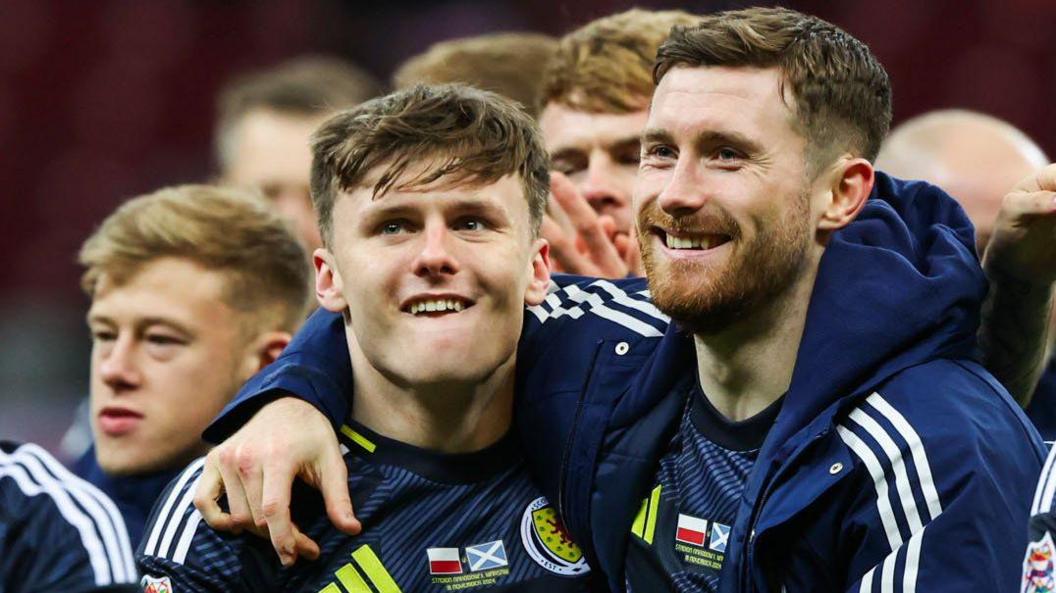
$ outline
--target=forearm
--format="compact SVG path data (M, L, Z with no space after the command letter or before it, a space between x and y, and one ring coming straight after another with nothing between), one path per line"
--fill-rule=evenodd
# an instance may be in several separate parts
M979 337L983 364L1006 388L1021 406L1029 404L1047 359L1050 330L1050 311L1052 307L1052 286L1021 281L1000 271L988 261L984 267L990 282L990 290L983 304Z

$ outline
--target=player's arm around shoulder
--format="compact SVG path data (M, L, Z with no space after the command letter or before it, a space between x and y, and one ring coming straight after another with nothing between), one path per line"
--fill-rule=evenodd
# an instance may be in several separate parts
M200 458L192 463L173 480L156 502L149 518L143 539L135 556L137 566L142 576L143 589L149 593L194 591L211 592L242 591L242 541L238 535L215 532L203 521L201 514L193 505L194 492L201 477L205 458Z
M610 279L554 274L547 295L542 303L526 309L518 360L519 364L531 359L534 353L571 340L590 342L609 339L623 339L631 343L663 337L670 320L651 303L647 282L644 278Z
M965 361L939 360L902 371L855 407L840 424L839 434L852 453L862 484L861 495L846 522L850 528L865 526L852 565L852 575L863 575L846 587L848 591L872 591L884 582L911 583L920 591L1017 591L1032 493L1044 458L1042 441L1005 390L977 364Z

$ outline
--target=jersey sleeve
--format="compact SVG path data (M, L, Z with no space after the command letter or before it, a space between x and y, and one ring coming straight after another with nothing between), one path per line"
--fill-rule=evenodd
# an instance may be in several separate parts
M143 540L136 554L136 564L143 576L143 584L146 591L170 591L174 593L189 591L212 593L243 591L242 543L240 536L218 533L203 522L202 517L193 504L193 498L204 462L203 457L189 465L169 486L157 501L148 521Z
M125 591L137 581L127 530L116 507L108 497L89 483L74 476L38 445L26 444L17 446L6 442L0 448L0 589L8 591Z
M852 553L849 575L859 575L844 589L849 592L912 592L1015 591L1026 540L1030 498L1042 461L1042 443L1006 394L970 394L954 379L932 383L947 403L934 408L928 404L941 398L920 398L923 402L890 399L881 393L874 393L837 429L856 459L864 486L845 526L844 541Z

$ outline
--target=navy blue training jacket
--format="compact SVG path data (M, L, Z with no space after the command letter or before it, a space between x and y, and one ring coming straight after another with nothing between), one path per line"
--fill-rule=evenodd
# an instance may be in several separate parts
M138 579L127 534L121 516L111 501L93 486L74 476L49 454L37 445L0 441L0 593L51 592L55 591L96 593L136 591Z
M978 313L987 285L974 253L972 228L960 207L942 191L921 182L903 182L879 173L873 194L857 221L832 236L822 259L789 392L753 467L728 545L721 589L733 592L879 591L1012 591L1018 588L1031 496L1045 456L1042 441L1007 393L974 359ZM545 304L529 309L518 356L517 427L538 484L558 505L567 526L613 590L623 590L623 566L630 527L653 480L664 448L677 428L686 401L672 386L696 364L692 341L648 303L645 280L611 281L558 277ZM349 410L351 375L340 317L318 312L277 362L252 380L205 434L214 441L231 432L256 408L286 390L305 398L338 424Z

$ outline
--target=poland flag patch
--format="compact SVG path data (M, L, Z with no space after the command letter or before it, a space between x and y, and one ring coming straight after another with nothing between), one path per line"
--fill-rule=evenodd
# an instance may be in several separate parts
M679 514L675 539L677 541L697 546L704 546L707 532L707 520L698 518L683 514Z
M443 575L462 574L463 571L459 552L459 548L428 548L427 552L429 563L430 574L435 575Z

